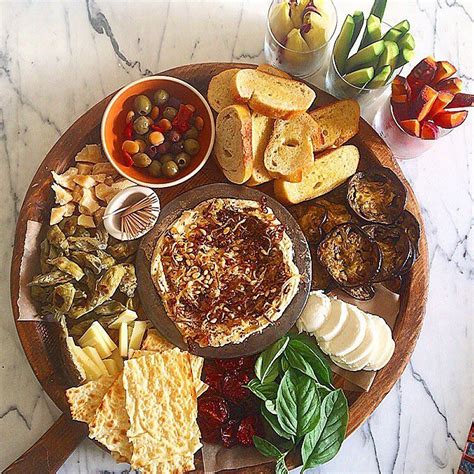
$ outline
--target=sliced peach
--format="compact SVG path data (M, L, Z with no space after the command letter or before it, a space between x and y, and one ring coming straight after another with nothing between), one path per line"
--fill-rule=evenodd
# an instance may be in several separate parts
M442 128L449 129L457 127L463 123L467 117L469 111L443 111L435 116L433 119L434 123Z
M446 108L449 109L457 108L472 107L474 104L474 94L460 93L459 93L454 96L454 98L449 104Z
M408 102L410 99L410 87L408 84L407 79L401 76L396 76L392 82L391 86L392 92L392 99L394 99L394 102L400 103L404 102Z
M418 137L420 136L420 123L418 120L414 119L410 119L408 120L404 120L400 122L401 127L408 133L411 135Z
M404 102L405 103L398 103L392 102L392 106L393 112L398 122L400 122L409 118L409 107L408 103Z
M427 117L428 119L432 118L446 108L454 98L454 95L448 92L439 91L436 99L431 108Z
M433 79L431 84L436 84L441 81L449 78L455 74L457 70L452 64L447 61L437 61L437 68Z
M424 139L430 140L434 140L438 138L439 132L439 128L434 124L430 122L424 122L422 123L421 128L421 132L420 137Z
M436 90L449 92L454 95L455 95L461 92L462 88L462 80L456 77L448 79L446 79L441 81L435 86Z
M428 114L437 98L438 94L434 89L425 84L416 99L412 105L412 113L414 118L421 122Z
M420 90L424 85L431 83L435 75L437 67L436 61L430 56L424 59L417 64L412 70L407 77L407 81L409 85L413 92Z

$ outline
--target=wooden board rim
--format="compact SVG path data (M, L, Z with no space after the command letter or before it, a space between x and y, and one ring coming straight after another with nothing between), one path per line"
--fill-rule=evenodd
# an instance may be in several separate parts
M64 156L71 157L71 149L90 134L92 124L96 122L96 127L100 125L100 118L106 105L114 94L113 92L78 118L58 140L45 157L34 176L26 193L18 218L12 255L10 279L10 287L12 310L18 335L26 356L40 384L56 405L65 413L69 413L64 393L65 377L58 371L59 363L41 357L48 355L50 349L45 338L47 323L18 321L19 278L27 221L36 218L45 211L43 203L35 201L34 196L46 186L49 191L51 169L62 170L65 165ZM407 296L401 299L400 312L394 332L394 338L398 347L388 365L378 373L369 392L362 393L350 407L349 423L346 435L347 437L364 422L380 403L402 374L414 349L422 327L428 288L428 251L422 216L418 203L410 186L388 147L368 123L361 118L359 136L367 140L364 143L369 153L382 164L391 168L400 178L407 188L409 204L408 208L419 221L421 226L420 255L406 283ZM177 76L188 74L192 75L204 71L210 76L225 69L234 68L256 67L256 65L236 63L200 63L173 68L158 74ZM326 100L336 99L312 85L307 84ZM251 472L250 468L244 468L245 472ZM54 333L50 326L49 331Z

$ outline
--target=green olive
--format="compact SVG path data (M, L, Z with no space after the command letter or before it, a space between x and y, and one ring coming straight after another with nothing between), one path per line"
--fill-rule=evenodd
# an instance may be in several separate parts
M152 106L150 99L145 95L139 95L135 98L134 103L134 108L136 112L140 115L146 115L150 113Z
M138 153L132 156L132 158L133 162L136 167L144 168L148 167L151 163L152 161L146 153Z
M177 175L179 171L179 168L177 164L173 161L167 161L162 167L162 171L165 177L173 177Z
M168 101L169 97L169 93L166 91L162 89L155 91L153 98L155 104L160 106L165 104Z
M196 127L192 126L189 130L186 131L185 136L184 134L185 139L197 139L199 135L199 132Z
M197 154L199 152L200 148L199 142L197 140L190 138L191 139L186 139L184 142L184 151L190 155L193 156Z
M134 129L137 134L142 135L146 134L149 130L149 126L150 126L148 119L144 116L140 116L134 121L133 126Z
M148 170L149 174L154 177L160 177L162 174L162 166L160 162L156 160L155 160L149 165Z
M167 119L170 121L172 121L175 117L177 114L177 109L176 109L172 107L165 107L165 108L162 115L163 115L163 118Z
M172 161L174 160L174 156L170 153L166 153L160 156L159 160L163 166L166 162Z
M186 168L189 164L191 160L190 156L187 153L183 152L182 152L177 155L175 160L178 165L179 168L182 169Z

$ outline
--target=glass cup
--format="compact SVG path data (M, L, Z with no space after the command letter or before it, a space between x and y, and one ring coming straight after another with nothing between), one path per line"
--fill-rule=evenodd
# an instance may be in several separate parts
M332 23L329 27L329 31L328 40L318 48L310 51L303 52L290 49L276 39L272 31L270 23L270 19L271 13L276 6L284 1L286 2L289 0L273 0L270 5L267 15L267 24L264 47L264 53L266 62L294 76L301 78L305 78L311 76L320 70L327 60L329 50L328 46L337 28L337 14L336 9L332 0L327 1L328 13Z
M400 126L394 114L390 99L388 99L375 115L372 126L388 145L396 158L401 160L412 159L417 157L424 153L434 145L436 141L450 133L453 129L447 129L439 128L439 137L435 140L423 139L409 134Z
M382 87L374 89L366 87L358 87L345 80L338 70L335 61L333 48L330 62L326 76L325 85L328 92L339 99L353 99L357 100L362 108L368 106L380 97L390 85L394 78L402 72L403 66L396 69L392 74L389 81ZM382 22L383 26L387 32L392 26Z

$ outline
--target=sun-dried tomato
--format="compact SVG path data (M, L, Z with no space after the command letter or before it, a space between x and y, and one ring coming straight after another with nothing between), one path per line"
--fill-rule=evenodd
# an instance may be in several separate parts
M244 359L245 358L241 357L240 358L224 359L217 359L215 360L216 366L225 372L231 371L238 370L243 367L244 363Z
M206 363L204 370L204 381L209 387L213 389L220 395L222 391L222 380L224 376L223 372L216 366L211 364Z
M198 401L198 412L200 419L208 421L217 423L221 425L226 422L229 418L229 410L227 402L223 398L215 396L209 397L203 396Z
M178 112L172 122L173 128L177 130L179 133L183 133L187 131L190 127L189 123L191 118L194 112L188 107L186 105L180 104Z
M221 432L220 425L214 422L209 422L209 421L198 416L198 423L200 430L202 439L207 442L214 443L218 443L221 438Z
M221 428L221 437L222 445L227 448L230 448L237 444L238 440L237 439L237 432L239 425L239 421L235 420L231 420Z
M222 387L222 392L225 398L232 402L237 403L249 397L251 393L248 388L244 386L252 379L252 375L247 371L242 371L235 373L230 373L225 376L223 380Z
M245 418L241 421L237 430L237 439L240 444L244 446L253 446L253 435L262 436L263 432L263 428L261 420L259 416L253 415Z

